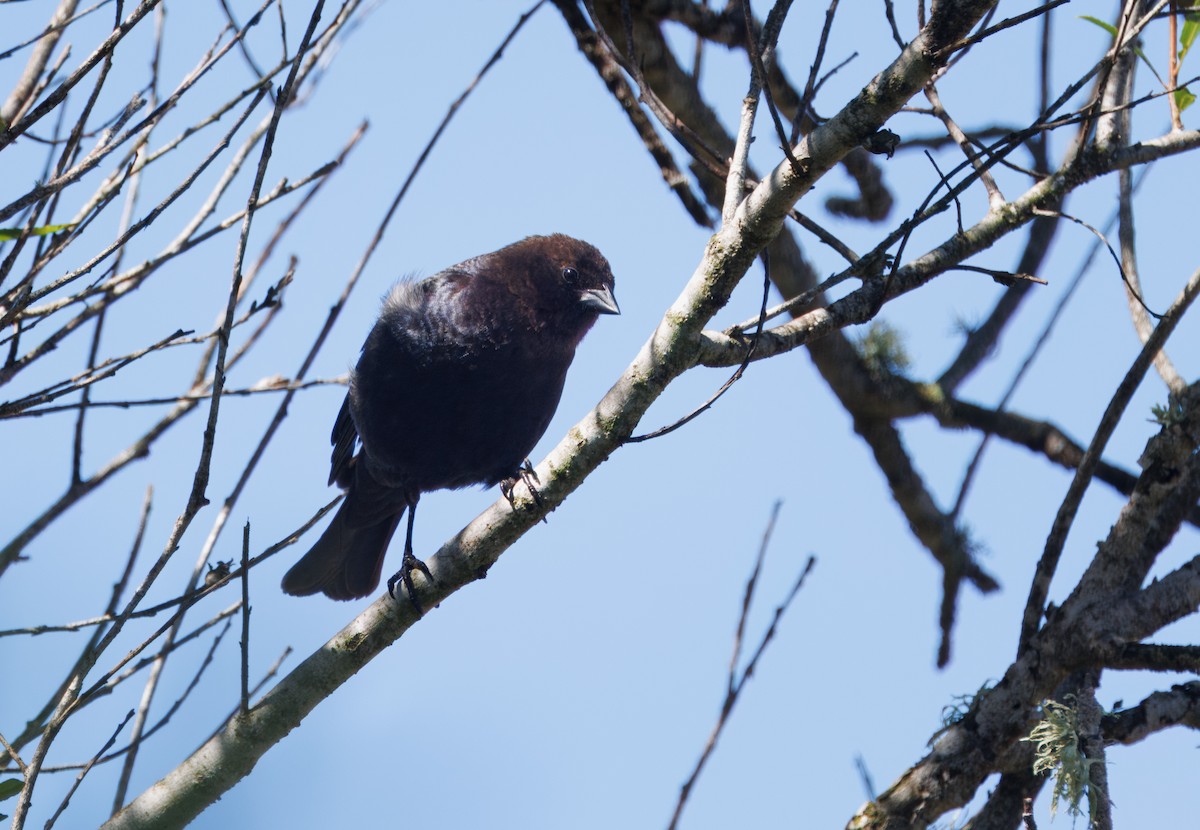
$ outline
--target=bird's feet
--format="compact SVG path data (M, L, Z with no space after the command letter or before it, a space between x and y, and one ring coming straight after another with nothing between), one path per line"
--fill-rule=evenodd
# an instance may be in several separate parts
M544 503L536 486L539 481L538 477L530 461L526 459L513 476L500 482L501 493L513 509L517 507L513 491L518 481L524 482L529 491L535 506L540 509L544 508ZM545 515L541 521L546 522Z
M387 587L389 596L396 600L395 588L396 584L402 582L407 593L408 598L419 617L423 616L424 610L420 602L417 598L411 574L413 570L418 570L432 583L437 583L426 564L415 556L410 550L405 550L400 569L387 580Z

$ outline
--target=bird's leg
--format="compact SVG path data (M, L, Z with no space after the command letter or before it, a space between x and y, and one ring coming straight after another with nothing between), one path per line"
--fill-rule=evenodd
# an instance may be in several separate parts
M416 595L411 573L415 569L421 571L431 583L436 582L425 563L413 555L412 547L412 537L417 499L413 498L409 505L406 538L401 566L399 570L388 579L387 586L389 595L394 599L396 598L394 590L395 586L399 581L403 583L410 601L419 616L423 616L424 611Z
M528 489L536 507L540 509L544 508L544 503L536 486L539 481L538 477L529 459L526 459L513 476L507 478L500 482L500 488L503 496L515 511L516 505L513 491L518 481L523 481ZM544 515L542 521L546 522Z

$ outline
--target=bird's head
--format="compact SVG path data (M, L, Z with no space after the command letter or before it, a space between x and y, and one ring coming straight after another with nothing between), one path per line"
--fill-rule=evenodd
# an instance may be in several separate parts
M614 278L608 262L596 248L588 243L562 234L532 236L496 252L510 261L514 267L505 270L523 275L509 287L535 310L546 330L556 330L570 337L577 343L601 314L620 314L619 308L613 292Z

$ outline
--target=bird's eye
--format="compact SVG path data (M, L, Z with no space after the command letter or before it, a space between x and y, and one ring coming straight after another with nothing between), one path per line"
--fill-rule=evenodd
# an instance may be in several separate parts
M568 266L563 268L561 273L565 281L570 284L574 284L578 281L579 275L576 269Z

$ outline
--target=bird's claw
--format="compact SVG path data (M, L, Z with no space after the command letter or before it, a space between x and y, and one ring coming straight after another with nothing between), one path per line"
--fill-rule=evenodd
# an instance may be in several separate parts
M430 583L436 584L436 581L425 563L409 551L405 551L400 569L387 580L387 587L389 596L396 600L395 587L397 583L403 582L408 598L419 618L424 615L424 609L416 595L414 585L411 574L414 569L420 571Z
M508 502L513 510L517 509L514 493L514 489L518 481L522 481L527 487L536 508L544 509L544 504L536 485L540 481L530 461L526 459L513 476L500 482L501 493ZM542 521L547 522L546 517L542 516Z

